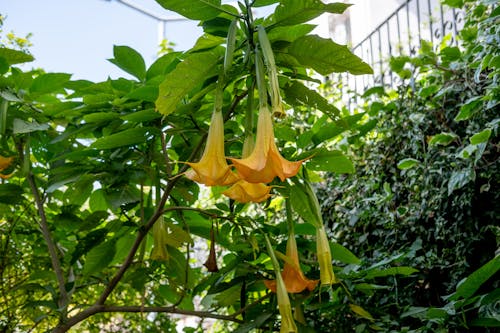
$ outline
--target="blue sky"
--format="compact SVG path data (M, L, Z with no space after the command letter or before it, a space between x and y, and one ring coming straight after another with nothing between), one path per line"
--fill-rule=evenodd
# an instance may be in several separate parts
M4 33L12 31L19 36L24 36L28 33L34 33L30 40L34 44L30 49L36 60L26 67L40 67L49 72L62 72L73 73L73 79L86 79L94 81L106 80L108 76L115 78L122 76L127 77L125 73L106 60L113 57L113 45L127 45L137 50L144 58L148 65L154 61L158 48L158 22L115 1L91 0L0 0L0 13L7 17L3 28ZM166 34L168 39L175 43L177 50L185 50L191 47L202 32L195 21L184 21L167 24ZM162 16L171 17L175 14L164 9L152 0L129 0Z

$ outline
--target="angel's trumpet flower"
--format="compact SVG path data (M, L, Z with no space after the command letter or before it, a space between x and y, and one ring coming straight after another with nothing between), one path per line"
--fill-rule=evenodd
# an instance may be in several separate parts
M287 178L295 176L298 172L304 160L292 162L287 160L281 156L276 145L275 140L273 126L272 116L267 106L262 106L259 111L255 146L252 152L248 157L240 159L230 158L240 177L246 181L252 183L269 183L277 176L283 181Z
M339 282L333 272L331 252L329 244L324 226L320 227L317 227L316 237L317 247L317 255L320 268L320 279L322 285L330 285Z
M319 280L310 280L305 277L300 267L297 246L294 233L290 233L287 243L286 252L287 261L285 263L281 275L284 281L288 293L300 293L306 289L310 291L314 290ZM267 288L276 293L276 280L266 280L264 282Z
M242 179L241 179L233 185L222 193L226 196L232 199L241 203L255 202L256 203L264 201L271 196L270 194L271 186L268 186L262 183L250 183ZM242 154L244 158L250 155L254 146L253 137L254 136L250 135L245 138L245 141L243 145Z
M218 111L214 111L212 117L207 139L206 147L200 161L195 163L191 162L186 162L192 169L186 172L185 176L190 179L199 183L207 185L207 186L228 185L235 183L238 179L227 163L224 153L224 125L222 112Z

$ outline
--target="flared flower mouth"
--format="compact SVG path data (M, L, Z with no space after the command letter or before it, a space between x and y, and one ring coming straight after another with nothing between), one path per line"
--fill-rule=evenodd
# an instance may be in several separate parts
M285 263L281 275L288 293L300 293L307 289L310 291L314 290L319 281L317 280L311 280L306 278L300 267L297 247L295 237L293 233L291 233L287 242L287 248L286 255L288 260ZM264 282L267 288L276 293L276 280L266 280Z
M212 117L204 152L199 162L186 162L192 169L187 171L184 175L188 178L199 183L209 186L221 186L230 185L236 182L238 178L232 171L227 163L224 152L224 124L222 114L222 112L214 111Z
M267 106L263 106L259 111L256 138L256 142L252 152L249 156L241 159L230 158L236 169L240 177L246 181L252 183L270 183L275 177L279 177L281 181L294 176L297 174L304 160L296 161L289 161L282 157L276 145L275 140L273 126L272 115Z
M270 191L272 187L266 185L262 183L250 183L244 180L240 179L234 184L229 188L222 193L226 196L238 202L242 203L246 203L251 202L258 203L267 200L271 196Z

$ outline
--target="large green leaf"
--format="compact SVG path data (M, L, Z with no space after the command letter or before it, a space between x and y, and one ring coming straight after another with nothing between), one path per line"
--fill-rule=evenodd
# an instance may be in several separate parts
M83 273L87 275L94 274L99 272L105 268L110 264L114 257L116 250L116 242L113 238L113 240L107 241L93 248L87 253L85 263L83 267Z
M306 222L311 224L317 227L321 226L323 223L319 210L316 206L315 201L317 199L312 197L313 195L310 188L308 188L308 184L303 184L299 182L295 182L295 185L290 187L290 201L294 211Z
M287 83L283 88L285 95L285 101L293 106L303 106L320 110L333 119L341 113L334 105L330 103L322 96L317 92L308 88L302 84L297 81L292 81L291 83Z
M337 44L331 40L322 38L316 35L307 35L296 40L289 46L288 50L289 54L293 56L302 65L313 69L317 72L323 75L327 75L336 72L349 72L356 75L361 74L373 74L372 68L355 55L344 45Z
M394 275L402 275L407 276L412 274L418 272L418 270L414 268L405 266L400 266L396 267L390 267L385 269L369 271L364 278L369 279L378 277L382 277Z
M133 145L143 143L147 141L152 132L152 128L144 127L138 127L129 129L107 136L102 137L96 140L90 147L97 149L110 149L125 146Z
M206 20L211 19L217 16L222 12L221 7L221 0L157 0L155 1L165 8L176 12L181 15L187 18L195 20Z
M183 97L208 78L216 74L216 67L221 59L222 52L219 47L208 52L196 53L190 55L171 72L165 78L159 88L159 96L156 102L157 110L162 114L167 115L173 112Z
M21 63L30 62L34 60L34 57L29 54L25 53L21 51L10 49L11 48L0 47L0 58L3 58L8 65L11 65Z
M336 3L326 4L319 0L289 0L285 1L281 1L274 12L273 19L273 25L294 25L307 22L317 17L326 12L341 14L351 5L343 3Z
M461 298L467 299L475 294L475 293L481 286L484 283L498 271L500 270L500 256L497 256L477 270L475 271L464 280L458 284L456 292L450 297L450 300L457 300Z
M64 85L71 79L71 74L63 73L46 73L48 74L43 74L34 79L30 88L30 94L41 94L50 93L55 91L64 87Z
M138 52L131 48L127 46L119 46L115 45L113 49L114 57L113 59L107 59L111 62L126 72L132 75L140 80L144 80L146 76L146 66L143 58Z
M326 150L321 150L314 154L313 158L308 162L307 167L312 170L319 171L326 171L338 173L352 173L355 171L354 166L348 157L345 156L341 151L335 150L330 151Z
M330 242L330 246L331 250L332 258L346 264L360 264L361 260L350 251L350 250L339 244L334 242Z

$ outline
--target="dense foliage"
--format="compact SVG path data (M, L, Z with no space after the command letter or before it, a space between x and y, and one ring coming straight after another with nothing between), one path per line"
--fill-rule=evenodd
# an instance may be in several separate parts
M389 260L420 270L410 278L397 279L384 286L374 286L370 289L387 288L377 292L358 293L358 297L367 300L366 307L374 316L385 318L385 325L397 331L412 329L425 332L474 330L474 326L498 326L498 273L491 278L500 265L497 258L500 239L499 219L500 213L499 113L500 91L499 8L491 0L466 3L466 22L460 34L460 46L447 46L447 40L435 46L423 41L419 55L415 57L404 56L391 59L391 69L400 76L402 82L397 91L390 92L381 87L372 88L362 96L365 102L360 111L368 115L367 122L376 121L376 126L368 135L360 136L355 132L349 139L358 171L353 175L330 177L320 197L326 218L337 241L363 257L367 264ZM474 281L478 290L481 282L486 282L477 293L463 294L457 288L461 281L491 260L490 266L496 269L482 271L482 279ZM332 314L332 321L342 320L346 313Z

